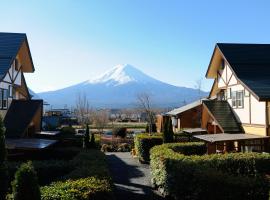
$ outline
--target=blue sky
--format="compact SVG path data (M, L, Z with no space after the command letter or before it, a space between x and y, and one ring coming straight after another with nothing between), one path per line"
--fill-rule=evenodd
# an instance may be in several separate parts
M267 1L231 0L222 1L210 0L201 1L191 0L182 1L162 0L114 0L108 1L98 0L94 1L80 0L48 0L44 1L34 0L8 0L1 1L0 24L0 32L23 32L27 33L36 70L34 74L26 75L28 86L37 92L57 89L87 80L100 74L118 64L129 63L155 78L179 86L194 87L196 80L203 78L207 69L215 43L219 42L270 43L269 9L270 5ZM204 90L209 90L213 81L204 80L203 84Z

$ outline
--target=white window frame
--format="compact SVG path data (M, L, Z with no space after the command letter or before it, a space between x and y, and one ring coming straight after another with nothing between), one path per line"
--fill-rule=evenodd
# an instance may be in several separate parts
M241 91L234 91L231 93L232 101L232 107L235 108L244 108L244 90L239 90Z

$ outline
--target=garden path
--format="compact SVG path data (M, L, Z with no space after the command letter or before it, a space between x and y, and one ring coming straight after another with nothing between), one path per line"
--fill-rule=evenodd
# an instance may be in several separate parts
M111 172L115 187L115 194L117 200L159 200L163 199L152 189L150 181L150 172L149 165L145 164L141 164L137 159L132 158L129 152L114 152L112 153L106 153L107 158L110 171Z

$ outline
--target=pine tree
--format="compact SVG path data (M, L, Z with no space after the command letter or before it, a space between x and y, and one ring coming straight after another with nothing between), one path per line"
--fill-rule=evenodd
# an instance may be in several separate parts
M40 200L41 198L40 190L37 177L36 171L35 171L31 161L22 164L15 174L15 178L13 182L12 183L12 188L14 199L15 200L30 200L28 199L35 200Z
M86 129L84 139L84 148L89 148L90 146L90 141L89 143L90 137L89 126L90 125L86 124Z
M3 121L0 115L0 199L5 199L6 194L8 189L8 173L6 161L6 157L7 151L6 153L5 138L5 130Z
M92 148L95 148L95 134L92 132L91 132L90 145Z

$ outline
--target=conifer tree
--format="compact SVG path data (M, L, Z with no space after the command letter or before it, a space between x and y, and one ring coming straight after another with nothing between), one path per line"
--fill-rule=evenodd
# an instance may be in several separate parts
M16 172L14 181L12 183L12 188L14 200L40 200L41 198L40 190L37 177L36 171L35 171L31 161L22 164Z
M6 193L7 193L8 185L8 173L6 161L6 154L5 137L5 130L3 121L0 115L0 199L5 199Z
M168 143L173 142L173 136L174 132L173 134L172 123L171 118L167 117L164 119L163 130L163 143Z
M84 139L84 148L89 148L90 146L90 141L89 143L90 137L89 126L90 125L86 124L86 129Z

